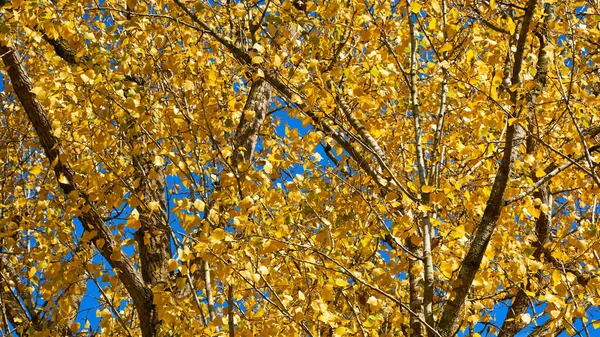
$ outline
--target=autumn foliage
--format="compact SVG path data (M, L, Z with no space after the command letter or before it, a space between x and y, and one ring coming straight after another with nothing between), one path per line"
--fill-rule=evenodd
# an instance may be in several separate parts
M600 9L596 1L480 0L339 0L165 1L161 0L85 1L3 0L0 9L1 102L0 109L0 331L6 336L455 336L574 335L593 336L600 302L598 208L600 148Z

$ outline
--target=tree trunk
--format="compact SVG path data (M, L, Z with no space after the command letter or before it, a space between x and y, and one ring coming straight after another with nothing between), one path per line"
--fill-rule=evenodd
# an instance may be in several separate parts
M491 193L471 246L462 263L456 284L451 291L453 296L444 308L438 326L438 331L442 336L447 337L454 335L455 327L465 300L469 292L476 274L478 271L485 252L496 226L504 204L504 192L507 186L514 161L524 138L525 133L523 128L520 124L516 123L508 126L503 157L495 178ZM523 61L523 55L531 21L538 0L528 0L517 44L512 72L511 85L516 85L520 83L520 74ZM519 116L521 111L517 104L517 90L511 92L511 100L514 109L513 116Z
M74 181L75 174L69 165L59 160L59 155L63 152L61 144L52 132L52 128L46 112L35 95L31 93L32 85L31 80L28 76L16 51L4 45L0 45L0 52L15 93L33 127L46 156L53 167L58 184L65 194L76 193L81 200L89 207L83 208L79 218L85 231L98 233L90 241L96 246L102 255L116 272L131 297L138 312L143 337L156 337L156 329L157 317L151 289L146 285L134 267L129 257L122 252L110 229L96 210L95 206L83 191L80 191ZM102 244L96 244L102 239Z

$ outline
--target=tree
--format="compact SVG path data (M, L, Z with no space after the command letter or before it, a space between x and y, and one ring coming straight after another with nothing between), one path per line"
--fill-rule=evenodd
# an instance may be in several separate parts
M598 119L600 12L594 1L444 1L250 1L246 2L134 1L76 2L70 1L2 1L0 39L4 83L0 155L2 169L0 299L2 333L20 336L344 336L453 336L457 334L512 336L520 332L536 336L566 334L587 335L600 324L593 315L599 304L598 177ZM86 303L98 304L94 313L85 308Z

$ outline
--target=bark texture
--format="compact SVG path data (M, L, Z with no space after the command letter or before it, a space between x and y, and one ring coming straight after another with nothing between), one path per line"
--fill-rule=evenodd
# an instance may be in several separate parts
M260 129L267 115L273 88L267 81L261 79L252 83L244 109L246 111L254 111L253 118L246 117L246 114L243 114L238 125L235 137L236 149L233 166L236 169L241 169L237 166L243 162L246 164L250 164L258 139ZM248 113L248 116L253 115Z

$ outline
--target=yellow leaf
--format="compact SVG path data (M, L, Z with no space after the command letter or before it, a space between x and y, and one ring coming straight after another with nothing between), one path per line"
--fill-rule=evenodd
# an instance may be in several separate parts
M212 230L211 238L217 241L221 241L224 240L226 233L223 229L219 228Z
M244 6L242 3L238 3L233 9L233 14L238 17L240 17L242 18L246 16L246 11Z
M555 269L553 272L552 277L553 285L555 286L559 284L560 284L561 280L561 275L560 271Z
M253 46L253 50L254 48L257 52L261 53L264 53L265 49L264 48L261 44L257 43L256 42Z
M129 217L126 223L127 226L135 229L139 229L141 225L141 223L139 220L139 214L138 210L134 208L131 212Z
M420 11L422 6L417 2L415 1L410 4L410 11L415 14L418 14Z
M441 53L448 51L451 51L453 49L453 45L450 43L446 43L437 51Z
M427 212L431 210L431 207L427 205L419 205L418 208L421 212Z
M300 104L304 103L303 102L302 98L298 95L297 94L293 94L291 99L293 103Z
M386 193L385 199L388 203L389 202L393 201L399 198L399 195L397 193L391 192L387 194Z
M262 265L258 268L258 270L261 275L268 275L270 272L268 268L266 266Z
M540 178L546 175L546 174L543 168L538 169L535 173L536 177L539 178Z
M339 278L335 280L335 284L340 287L345 287L349 284L348 283L346 280L340 279Z
M116 248L118 249L114 249L110 256L110 259L114 261L121 261L121 257L122 258L120 249Z
M257 69L256 73L253 76L253 80L256 81L262 78L264 78L264 73L262 69Z
M264 165L263 168L264 172L268 174L271 174L273 170L273 166L270 161L266 160Z
M516 29L516 25L510 16L509 18L508 16L507 27L511 35L513 35L515 32Z
M324 323L328 323L331 319L332 318L330 313L328 311L324 311L318 318L318 320L322 321Z
M168 262L168 271L170 272L175 270L178 269L179 266L176 260L172 259L171 258Z
M232 154L232 148L228 146L222 149L221 152L224 158L229 158Z
M32 268L28 270L28 274L29 278L32 278L35 274L37 272L37 268L35 267L30 267Z
M586 317L586 310L584 306L579 306L575 309L574 314L574 316L578 318L581 318Z
M59 183L64 184L69 184L69 182L67 178L64 174L60 173L58 179Z
M136 0L126 0L127 8L128 11L134 11L136 4L137 6L138 1Z
M189 80L185 80L184 84L183 86L185 91L189 91L194 89L194 84L193 82Z
M376 277L378 277L386 273L382 268L378 267L376 268L375 268L370 272Z
M281 65L282 61L280 56L276 54L274 57L273 64L273 66L278 67Z
M81 324L78 322L74 322L76 323L71 324L70 328L71 332L73 332L75 334L79 331Z
M288 196L289 200L293 202L300 202L302 199L302 193L299 191L293 191L288 194Z
M248 196L245 197L245 198L241 200L239 204L242 208L246 209L249 208L254 205L254 201L252 197Z
M217 78L217 73L213 70L211 69L208 73L207 79L208 78L207 84L211 86L214 86L216 82Z
M205 207L205 203L201 200L200 199L196 199L193 204L194 204L194 206L199 212L204 211Z
M35 176L39 174L42 170L41 166L38 165L34 166L30 171L29 169L29 173Z
M260 56L254 56L252 59L252 64L259 64L263 62L264 60L264 58Z
M446 261L442 261L441 264L441 268L440 268L442 272L445 277L449 278L452 276L453 268L453 264L450 262Z
M244 110L243 115L244 113L244 118L249 119L247 120L252 120L256 116L256 112L253 110Z
M344 336L348 330L348 329L342 326L338 326L334 331L334 335L337 336Z
M420 246L422 242L422 238L415 235L414 235L410 237L410 242L416 246Z
M383 301L378 300L376 297L372 296L370 296L367 301L367 305L368 303L370 307L370 309L374 311L379 309L381 307L382 303L381 302Z
M301 291L299 289L298 294L298 299L302 301L304 301L306 298L305 294Z
M30 92L36 95L37 95L44 90L43 89L42 87L35 87L31 89Z
M459 225L454 228L453 232L451 232L450 236L451 238L460 239L464 238L466 232L464 227L463 225Z
M89 77L85 74L80 74L80 77L84 83L89 83L91 81Z
M162 166L164 164L164 160L160 155L159 157L158 155L154 157L154 165L157 166Z
M434 188L433 186L425 185L421 187L421 191L424 193L430 193L432 192Z
M374 100L369 99L365 99L362 102L362 106L360 107L364 110L369 110L377 108L378 106Z
M525 324L529 324L530 323L532 319L530 314L528 313L526 313L521 315L521 321L525 323Z
M159 209L159 203L156 201L152 201L147 203L148 207L151 211L155 211Z
M519 87L520 84L519 83L515 83L508 87L508 90L512 92L516 91Z
M535 161L535 157L532 155L530 154L525 157L524 162L525 162L530 165L532 165Z

